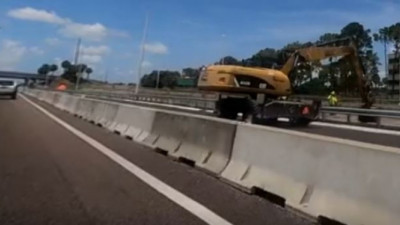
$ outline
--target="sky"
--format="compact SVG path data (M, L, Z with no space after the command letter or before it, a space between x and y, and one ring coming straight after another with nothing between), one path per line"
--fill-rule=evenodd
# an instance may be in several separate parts
M113 82L133 82L137 80L141 45L146 15L149 19L147 37L144 47L145 53L143 64L143 73L158 69L179 70L186 67L198 67L216 62L223 56L231 55L239 59L246 58L266 47L279 48L290 42L297 41L316 41L321 34L328 32L337 32L348 23L356 21L375 32L380 28L400 21L400 0L288 0L284 1L260 0L149 0L145 1L133 0L67 0L0 0L0 70L34 72L44 63L52 64L67 60L73 61L77 38L83 39L79 61L90 65L94 70L92 77L102 80L106 78ZM382 44L376 43L375 49L383 60Z

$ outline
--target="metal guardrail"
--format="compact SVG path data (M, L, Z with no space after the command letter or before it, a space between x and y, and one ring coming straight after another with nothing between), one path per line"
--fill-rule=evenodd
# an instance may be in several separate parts
M216 99L195 98L191 97L186 97L174 96L172 97L167 95L165 96L156 95L142 94L135 95L131 94L119 94L111 93L91 92L73 91L69 91L69 93L74 94L79 94L88 96L97 97L116 99L123 99L127 100L136 101L156 103L175 105L187 107L198 108L204 110L215 110Z
M134 96L135 95L117 95L111 95L102 96L122 99L128 99L138 101L167 104L183 106L188 107L198 108L202 110L214 110L215 108L216 100L197 98L171 96L147 95L146 94ZM339 114L347 116L347 122L352 124L351 116L365 116L378 117L376 125L381 127L381 118L385 118L400 119L400 111L390 110L366 109L357 108L339 107L322 107L320 111L320 119L325 120L327 115L332 114Z
M188 107L197 108L201 110L214 110L216 103L216 99L199 98L179 96L162 95L142 94L135 95L130 93L97 92L75 91L67 91L71 94L75 94L84 95L91 97L99 97L103 98L116 99L136 101L165 104L181 106ZM344 107L322 107L320 111L320 119L325 120L327 115L332 114L338 114L347 116L347 122L351 124L351 116L369 116L378 118L377 125L380 126L381 124L381 118L385 118L400 119L400 110L391 110L369 109L354 108Z
M390 110L367 109L356 108L338 107L337 107L324 107L320 110L326 113L349 114L351 115L372 116L390 118L400 119L400 111Z
M390 110L368 109L356 108L338 107L323 107L320 111L320 119L324 121L327 121L327 115L332 114L338 114L347 116L347 118L346 122L348 123L352 123L351 118L353 116L357 116L376 117L375 122L376 126L380 127L382 124L382 118L387 118L396 119L400 120L400 111L398 110Z

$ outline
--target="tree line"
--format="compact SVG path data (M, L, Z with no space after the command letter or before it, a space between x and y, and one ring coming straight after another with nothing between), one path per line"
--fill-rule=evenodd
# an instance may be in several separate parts
M288 58L295 50L313 46L346 38L352 38L355 42L368 79L377 87L381 85L381 81L378 68L379 64L379 58L377 54L373 49L373 34L361 24L357 22L347 24L339 32L322 34L315 42L307 42L303 43L298 41L286 44L282 49L266 48L261 50L249 58L241 60L238 60L230 56L223 58L224 64L228 64L257 67L280 69L285 63ZM333 59L327 59L328 62L323 63L319 62L303 62L296 67L289 75L294 91L301 94L325 94L332 90L348 94L356 93L358 88L357 76L349 61L344 57L337 60Z
M228 56L224 57L214 64L235 65L253 67L258 67L278 69L285 63L288 58L295 50L350 37L354 40L367 78L374 88L378 89L386 83L386 78L380 79L378 66L380 66L378 54L373 48L374 41L384 44L385 66L385 71L387 71L387 62L388 46L393 45L395 54L400 55L400 23L398 23L382 28L376 33L365 27L361 23L353 22L348 24L336 32L321 34L317 40L313 42L301 42L297 41L290 43L279 49L273 48L266 48L259 51L250 57L245 59L237 59L232 56ZM333 90L348 95L357 94L358 90L357 75L348 60L344 57L340 59L327 59L328 63L314 62L305 62L296 67L289 75L294 89L296 93L305 94L325 94ZM162 87L175 87L180 76L179 72L165 71L161 71L160 82ZM154 71L142 77L141 84L147 87L155 87L157 80L157 71ZM181 72L185 76L194 79L198 78L200 69L196 68L186 68Z
M186 68L182 70L182 74L178 71L170 71L166 70L160 71L155 71L155 70L148 74L144 75L141 79L141 86L145 87L154 88L169 88L171 89L176 87L179 86L179 79L182 79L193 80L197 81L200 73L200 68ZM193 87L196 85L188 85L190 86L185 86L188 87Z
M60 65L63 70L61 77L66 80L67 80L72 83L76 83L78 78L78 76L83 79L81 80L85 82L84 76L86 73L86 80L90 80L90 74L94 73L93 72L93 69L85 64L72 64L69 60L65 60ZM37 70L38 74L47 76L48 75L54 75L54 73L58 70L59 66L55 64L42 64Z

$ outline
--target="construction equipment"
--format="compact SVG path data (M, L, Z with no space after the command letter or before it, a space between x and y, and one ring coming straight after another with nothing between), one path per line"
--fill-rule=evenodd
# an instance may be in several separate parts
M243 120L251 120L256 123L266 123L275 122L279 117L288 118L292 125L299 125L303 126L307 125L318 116L319 110L321 103L316 101L312 103L296 102L284 100L292 93L292 86L288 75L302 62L311 62L336 57L344 57L351 62L358 77L358 82L361 96L363 103L363 108L370 108L373 103L368 82L364 75L364 70L355 44L351 39L346 39L347 43L344 45L345 40L340 40L335 42L327 43L297 50L291 54L289 58L280 70L271 69L224 65L214 65L206 67L202 69L198 83L198 88L201 90L218 92L219 98L217 104L216 111L219 117L231 119L236 119L240 112Z

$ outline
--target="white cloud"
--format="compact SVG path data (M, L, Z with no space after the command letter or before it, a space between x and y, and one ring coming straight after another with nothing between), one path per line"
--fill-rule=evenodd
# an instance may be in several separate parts
M80 60L82 63L89 64L96 64L102 61L102 56L98 55L82 55Z
M108 29L108 32L110 36L119 37L126 38L130 36L128 32L119 30L112 29Z
M26 8L15 9L8 12L8 15L11 17L24 20L29 20L33 21L49 23L54 24L63 24L67 22L68 20L60 17L54 12L44 10L40 10L29 7L24 7Z
M62 57L55 57L53 61L54 61L54 65L55 63L58 67L59 72L62 68L61 67L61 63L64 61L60 58Z
M34 46L32 47L31 47L28 49L30 53L38 55L42 55L44 54L44 50L38 47Z
M150 53L157 54L166 54L168 53L168 49L166 45L165 45L160 42L157 42L153 43L149 43L144 45L145 50Z
M57 38L46 38L45 41L46 44L52 46L56 46L61 44L62 43L61 40L60 40Z
M34 21L60 25L58 32L65 37L72 38L82 38L87 41L100 41L108 36L121 37L125 37L129 36L126 32L117 30L110 29L100 23L87 24L75 22L69 18L65 18L58 16L55 12L38 9L36 9L29 7L25 7L8 11L8 16L16 19ZM55 40L49 40L49 44L50 43Z
M104 45L99 45L101 46L82 46L81 51L83 54L96 55L102 55L106 54L110 52L110 48L109 47Z
M16 41L12 40L3 40L1 44L0 57L0 69L7 70L13 70L20 62L27 53L28 49L20 43Z
M109 47L104 45L99 45L101 46L82 46L81 51L81 59L80 61L87 64L95 64L100 63L103 59L104 55L108 54L111 51Z
M134 55L132 52L124 52L126 53L122 53L120 56L121 58L128 59L132 58Z
M150 68L152 65L152 63L148 61L143 61L142 63L142 67L146 68Z
M59 66L59 70L61 67L61 63L62 65L63 59L60 57L56 57L53 59L54 63L55 64Z
M84 40L99 41L103 40L108 34L108 29L103 25L99 23L91 24L71 23L69 23L59 30L59 33L66 37L73 38L78 38L80 37L84 39Z

